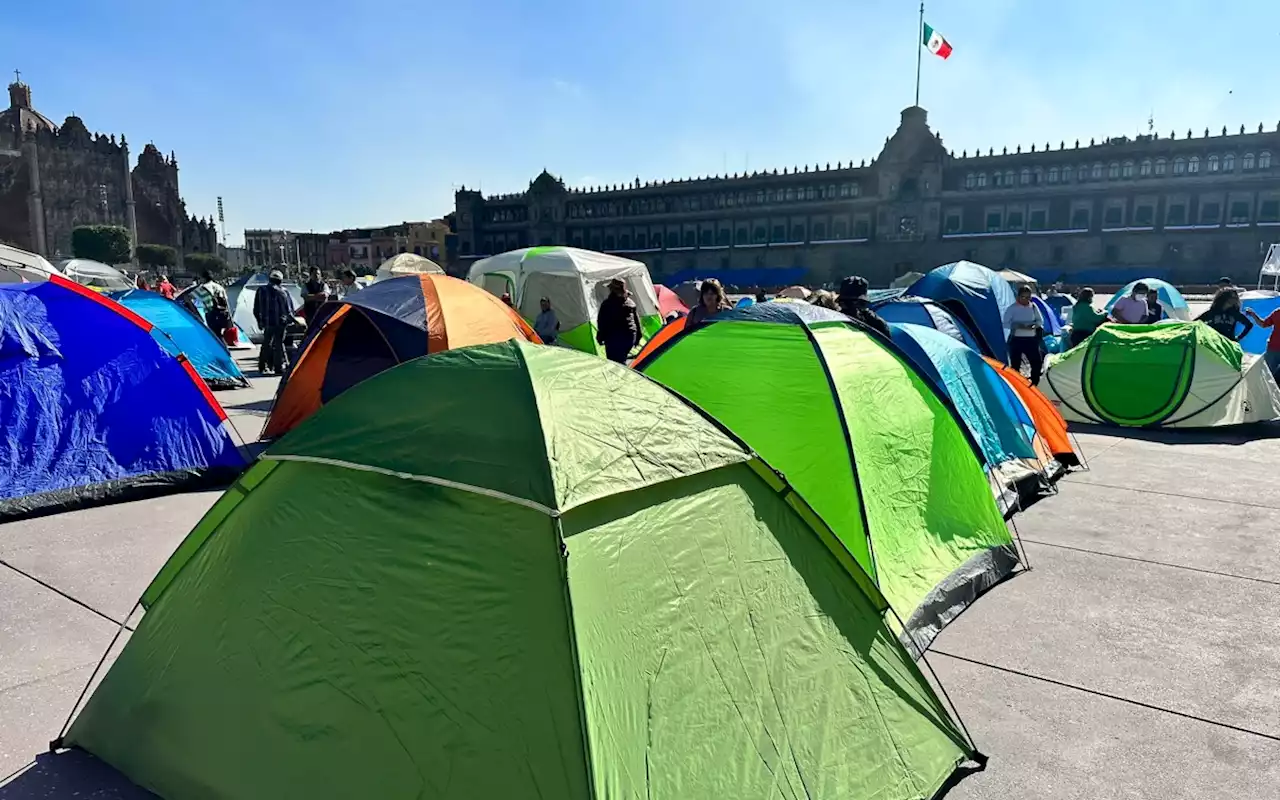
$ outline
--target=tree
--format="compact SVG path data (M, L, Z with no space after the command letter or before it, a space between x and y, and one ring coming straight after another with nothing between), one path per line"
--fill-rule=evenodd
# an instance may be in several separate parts
M169 246L154 244L139 244L135 250L136 257L140 265L155 270L169 269L177 265L177 254L175 249Z
M97 261L109 265L124 264L130 262L131 252L131 245L129 233L124 227L105 225L78 226L72 230L72 249L74 257Z
M194 274L202 274L207 271L216 278L228 272L228 266L223 258L209 253L193 253L185 257L185 264L186 270Z

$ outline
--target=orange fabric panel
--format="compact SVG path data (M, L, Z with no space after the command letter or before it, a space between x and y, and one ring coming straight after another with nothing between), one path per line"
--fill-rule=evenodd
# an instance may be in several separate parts
M313 339L300 356L272 409L262 435L265 439L273 439L283 435L321 408L321 390L326 373L329 359L337 334L351 306L343 304L325 323L323 328Z
M647 342L631 363L632 368L639 369L645 360L668 341L684 331L687 317L680 317L664 326Z
M1055 456L1069 454L1075 456L1067 432L1067 423L1060 413L1037 388L1031 385L1030 381L1020 373L999 361L984 356L987 363L997 370L1018 395L1030 413L1040 436L1044 439L1045 444Z
M516 311L488 292L465 281L442 275L430 274L421 276L426 303L429 328L429 352L481 344L495 343L517 338L536 343L542 342L529 325Z

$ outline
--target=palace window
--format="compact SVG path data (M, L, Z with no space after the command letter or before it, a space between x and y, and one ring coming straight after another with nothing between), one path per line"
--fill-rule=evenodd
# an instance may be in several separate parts
M1223 156L1222 169L1225 172L1235 172L1235 156L1233 153L1229 153Z
M1187 168L1185 159L1181 157L1176 157L1173 162L1173 175L1181 175L1185 174Z
M1059 182L1059 168L1055 166L1050 168L1049 168L1047 176L1048 183L1055 184Z
M805 228L801 225L796 225L792 227L791 237L790 241L795 242L801 242L805 241Z
M674 231L668 231L666 235L666 248L675 248L680 246L680 240L679 233Z
M1093 165L1091 172L1091 178L1094 180L1101 180L1103 177L1103 165L1100 161Z
M792 188L787 188L785 191L785 200L789 202L795 200L795 190Z
M1015 183L1015 172L1012 170L1007 170L1004 174L1004 186L1013 186Z
M766 198L764 190L758 190L756 194L756 204L762 204L766 202Z
M1219 203L1215 202L1206 202L1201 205L1200 210L1200 224L1218 224L1221 220L1221 207Z
M1108 179L1116 179L1120 177L1121 171L1119 162L1111 162L1108 167Z
M1090 210L1086 207L1081 207L1073 210L1071 220L1071 228L1075 230L1087 230L1090 226Z
M833 230L833 235L835 239L844 239L848 237L848 228L846 220L838 220L834 223Z
M1166 226L1178 226L1185 225L1187 218L1186 214L1187 208L1182 202L1168 205L1166 215Z
M1061 182L1066 183L1070 183L1072 175L1072 170L1070 167L1064 166L1061 172Z
M1145 159L1140 163L1139 170L1139 174L1144 177L1152 175L1152 161L1149 159Z
M986 188L988 181L988 177L986 173L979 173L977 176L977 188Z
M961 215L957 212L948 212L945 220L944 229L944 233L958 233L961 229Z
M837 195L836 185L832 184L827 186L825 198L829 199L835 199Z
M1197 156L1193 156L1189 159L1187 167L1188 173L1195 174L1200 172L1200 158Z
M1246 153L1242 160L1242 170L1251 170L1255 168L1256 161L1253 153Z
M826 231L824 223L820 222L813 223L812 232L813 241L821 241L825 240Z
M745 245L749 243L749 232L747 227L740 227L736 229L735 240L735 244L741 245Z
M986 216L986 228L987 232L997 232L1001 230L1002 226L1002 220L1003 214L999 211L989 211Z
M864 239L869 238L870 232L870 224L868 220L864 218L862 219L857 219L854 224L854 238L859 239Z
M1167 162L1165 158L1159 158L1155 160L1154 169L1154 174L1158 176L1163 176L1166 174Z
M1032 171L1028 168L1023 168L1020 173L1020 183L1025 186L1031 184Z
M856 183L850 184L850 191L852 196L856 197L860 196L860 185Z
M619 236L619 248L623 250L627 250L631 249L631 234L624 233Z
M1260 203L1258 218L1260 222L1280 222L1280 200L1272 199L1264 200Z
M753 242L757 244L762 244L767 242L768 236L768 232L764 226L757 226L754 230Z
M1131 178L1134 176L1135 166L1134 162L1130 161L1123 162L1122 171L1122 176L1125 178Z
M1272 159L1271 153L1268 151L1264 151L1259 154L1258 161L1258 169L1268 169L1271 167Z
M683 237L683 247L694 247L696 244L696 233L693 231L685 231Z
M1047 226L1047 211L1043 209L1035 209L1030 212L1029 219L1028 229L1035 231L1045 230Z
M713 231L708 228L704 228L698 233L699 246L706 247L713 245Z
M732 233L730 229L726 228L720 228L716 234L716 244L719 246L727 246L731 244Z
M1211 154L1207 160L1207 172L1218 172L1220 169L1219 157L1215 154Z
M1153 225L1154 215L1154 210L1153 205L1145 204L1137 207L1134 216L1134 224L1138 226L1149 227Z
M786 225L773 225L773 235L771 241L777 243L786 241Z
M1019 231L1023 230L1024 222L1024 216L1022 211L1010 211L1007 217L1006 224L1006 229L1010 231Z
M811 201L816 199L816 192L815 187L810 186L805 189L805 199Z
M1230 210L1229 222L1233 224L1243 224L1249 222L1250 214L1250 203L1247 201L1237 201L1231 203Z
M971 189L975 188L976 184L976 177L974 173L967 173L965 180L964 185L966 189Z
M1103 227L1119 227L1123 225L1124 209L1120 206L1111 206L1105 209Z
M992 174L992 185L997 188L1003 186L1003 173L998 171Z
M840 197L850 197L850 184L842 184L840 187Z

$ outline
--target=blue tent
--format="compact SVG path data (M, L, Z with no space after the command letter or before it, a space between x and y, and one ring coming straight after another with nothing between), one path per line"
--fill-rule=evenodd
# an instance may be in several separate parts
M1106 305L1104 310L1109 313L1118 300L1132 293L1134 287L1139 283L1145 283L1148 289L1156 289L1167 318L1187 321L1191 320L1188 304L1177 288L1165 281L1157 278L1146 278L1130 282L1115 294Z
M914 324L933 328L978 351L980 348L974 335L967 326L939 304L931 300L903 295L898 295L871 302L873 308L886 322Z
M224 412L183 355L175 358L151 336L152 324L106 297L57 276L43 283L0 285L0 428L5 432L0 448L0 520L231 482L247 465Z
M1265 320L1273 312L1280 309L1280 297L1269 292L1247 292L1242 295L1242 309L1251 309L1260 317ZM1246 353L1257 354L1265 353L1268 340L1273 329L1255 324L1246 337L1239 342L1242 348Z
M152 335L172 355L184 354L207 385L215 389L247 387L249 383L222 343L199 318L183 306L154 292L139 290L129 291L113 294L112 298L153 324Z
M1015 486L1027 478L1038 479L1039 473L1028 466L1039 458L1032 443L1036 435L1034 420L1012 388L978 352L933 328L920 325L893 323L890 327L892 340L921 372L932 380L951 401L979 446L986 464L991 471L1001 473L1007 485Z
M959 261L932 270L907 289L907 294L932 299L940 304L962 321L975 333L983 353L1008 363L1008 332L1003 323L1004 310L1015 302L1015 296L1007 281L997 273L983 266L966 261Z
M1058 311L1053 308L1043 299L1033 295L1032 302L1040 311L1045 321L1044 331L1050 335L1058 335L1062 333L1063 327L1062 319Z

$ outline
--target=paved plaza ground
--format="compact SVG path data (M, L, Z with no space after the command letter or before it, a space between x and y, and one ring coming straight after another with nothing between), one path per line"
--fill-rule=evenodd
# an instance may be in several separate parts
M1043 500L1015 519L1033 569L994 589L940 635L928 657L991 765L953 788L947 800L1064 800L1248 798L1274 796L1280 781L1280 519L1280 430L1263 428L1225 435L1118 435L1093 429L1078 437L1092 468L1064 478L1058 495ZM73 512L0 526L0 776L19 772L0 788L0 798L131 798L145 796L82 755L42 757L118 627L155 572L219 494L204 492ZM255 379L253 388L217 394L246 441L256 439L276 381Z

